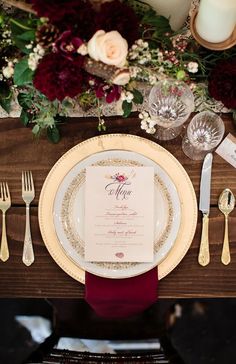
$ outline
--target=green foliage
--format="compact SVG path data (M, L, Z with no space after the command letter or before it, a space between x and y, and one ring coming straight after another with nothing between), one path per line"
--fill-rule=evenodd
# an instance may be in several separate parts
M153 9L149 9L144 15L142 19L142 23L145 24L150 25L156 28L156 31L160 34L162 34L166 32L172 33L171 26L170 28L169 20L163 16L157 14Z
M19 105L24 109L29 109L32 105L32 94L29 92L23 92L19 93L17 98L18 100Z
M125 99L122 104L123 116L124 118L125 116L125 118L129 116L132 110L132 102L127 102Z
M143 96L140 91L136 90L138 89L133 89L132 91L134 98L133 97L133 102L136 104L142 104L143 102Z
M20 118L24 126L27 126L30 120L30 114L26 111L23 109L21 111Z
M81 93L78 98L78 102L82 109L86 111L87 110L92 107L95 107L97 102L97 100L96 96L94 92L86 92L88 91Z
M18 94L18 101L22 109L20 117L24 125L33 125L32 133L36 136L40 136L45 130L49 140L54 143L58 143L60 139L60 134L58 126L63 122L66 115L66 109L68 106L68 102L64 101L62 104L58 100L50 101L45 96L35 89L30 85Z
M3 14L0 13L0 27L2 27L4 23L4 18Z
M2 81L0 81L0 106L8 113L10 112L10 108L12 97L12 92L9 86L6 82Z
M27 58L23 58L22 60L15 65L14 77L14 81L15 85L19 86L23 86L28 84L32 82L32 80L34 72L29 68L28 64L28 60Z
M159 15L157 15L155 11L153 9L149 9L144 15L141 22L146 26L145 29L145 34L151 42L149 43L154 45L156 41L157 42L162 44L165 43L170 46L170 37L173 33L169 23L169 20L163 16Z
M27 41L27 43L31 43L29 42L34 41L35 37L35 30L28 30L17 36L17 39L24 40L22 41Z
M60 134L59 130L57 126L55 126L51 128L47 128L47 136L50 141L55 144L59 142L60 140Z
M16 47L20 49L23 53L28 54L32 51L28 49L26 47L27 43L28 44L32 41L34 41L35 37L36 21L31 19L22 20L10 19L11 28L12 36L13 41Z

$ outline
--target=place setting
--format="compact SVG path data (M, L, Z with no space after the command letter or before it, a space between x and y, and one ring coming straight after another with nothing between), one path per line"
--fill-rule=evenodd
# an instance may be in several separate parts
M127 291L126 284L134 284L147 275L151 274L157 285L157 280L162 279L176 267L185 255L193 239L197 221L197 207L195 193L191 182L183 167L167 150L155 143L134 135L116 134L110 134L89 139L75 146L62 156L49 172L42 189L39 202L39 225L44 242L51 255L58 265L68 274L81 283L85 284L87 293L94 295L94 281L101 283L102 287L113 286L112 291L116 291L114 287L118 286L119 297L122 297L120 285ZM99 297L103 297L100 291Z
M34 206L38 214L39 230L34 226L38 241L43 241L55 265L47 254L38 259L30 226L30 205L36 195L31 171L22 172L22 206L11 201L11 185L3 181L0 185L0 208L2 212L2 238L0 250L1 264L10 258L6 221L11 205L19 209L25 206L25 235L22 239L22 264L50 276L47 282L39 276L41 292L61 294L53 286L53 281L61 274L61 291L65 282L85 294L85 299L98 314L105 317L127 317L141 312L157 300L159 292L159 281L168 276L169 288L168 295L172 298L172 288L177 296L189 292L180 292L185 283L194 294L195 286L191 284L197 271L202 276L211 269L211 207L218 213L223 222L220 267L226 270L231 268L230 234L230 217L236 204L231 182L219 176L213 181L214 161L221 167L218 156L235 167L235 140L230 122L236 107L234 91L235 65L235 18L231 15L235 6L232 0L227 0L222 6L209 0L194 1L182 0L177 5L175 1L101 1L89 0L79 1L79 8L62 7L55 1L46 8L37 0L29 2L4 0L1 18L0 50L4 53L0 73L1 92L0 104L5 113L2 118L17 116L39 140L40 148L31 146L31 141L23 144L36 154L34 160L27 154L26 161L29 169L34 169L40 196ZM216 208L216 198L211 205L211 183L214 182L214 199L217 192L219 212ZM28 130L21 128L22 140L27 137ZM201 231L196 251L195 245L200 226ZM41 258L49 270L42 271ZM194 263L188 274L188 259ZM63 131L66 139L60 143ZM54 144L47 146L46 138ZM228 175L231 167L225 164ZM186 261L182 261L190 249Z

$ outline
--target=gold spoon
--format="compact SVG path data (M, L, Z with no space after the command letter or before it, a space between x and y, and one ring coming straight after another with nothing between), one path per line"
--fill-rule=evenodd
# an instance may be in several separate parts
M219 197L218 204L220 211L224 214L225 218L225 224L224 239L222 253L221 258L221 262L227 266L230 262L231 258L230 257L229 243L228 228L228 216L233 209L234 209L235 203L235 198L231 190L229 189L225 189L221 194Z

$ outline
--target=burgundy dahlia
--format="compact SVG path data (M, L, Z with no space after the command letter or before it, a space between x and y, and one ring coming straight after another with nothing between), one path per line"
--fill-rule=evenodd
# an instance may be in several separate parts
M94 19L95 13L89 1L77 0L31 0L34 9L39 17L44 17L48 18L51 23L55 25L61 30L66 30L76 28L78 33L81 38L88 40L94 33L96 29L95 28Z
M101 5L100 10L96 17L96 21L97 29L101 29L107 32L109 31L116 30L126 39L129 45L132 45L139 37L138 28L139 30L139 22L137 17L133 9L129 6L123 3L122 4L119 0L115 0L111 2L106 2Z
M54 53L50 53L43 57L38 66L36 70L35 76L33 81L35 88L41 92L51 101L57 99L61 102L67 96L72 98L76 96L81 93L82 89L83 79L83 69L81 68L83 63L83 57L79 56L75 60L70 60L64 57L59 54Z
M223 60L219 61L211 72L209 76L208 82L208 88L210 96L217 100L223 102L224 106L230 109L236 109L236 57L231 59Z

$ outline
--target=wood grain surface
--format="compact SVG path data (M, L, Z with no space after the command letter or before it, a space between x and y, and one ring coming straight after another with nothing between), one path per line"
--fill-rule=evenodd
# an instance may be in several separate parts
M84 286L70 277L54 262L43 243L38 224L37 216L39 195L44 181L48 173L56 161L70 148L82 141L99 134L96 128L98 120L91 118L73 118L61 127L62 139L57 145L51 144L45 136L36 141L32 136L31 129L23 127L19 119L9 119L0 119L0 181L7 181L11 192L12 206L7 215L7 230L9 242L10 258L6 263L0 262L0 297L41 297L84 298ZM229 218L231 262L228 266L224 266L220 261L223 237L224 219L217 207L217 200L222 190L228 186L236 196L236 170L216 154L214 154L212 178L210 224L210 243L211 263L206 267L201 267L197 262L201 229L201 218L200 214L195 236L187 255L173 271L159 283L159 296L171 298L180 297L236 297L236 208ZM21 170L32 170L35 183L36 195L31 212L31 218L32 234L35 252L35 262L31 267L27 267L21 262L24 236L25 210L21 195ZM171 141L159 143L178 159L187 171L192 181L198 198L202 161L192 161L183 154L181 147L181 136ZM107 120L107 133L127 133L146 137L157 142L155 138L144 133L140 128L138 119L135 114L132 118L126 119L114 117ZM235 128L230 114L221 116L224 120L226 129L225 136L229 132L235 135Z

